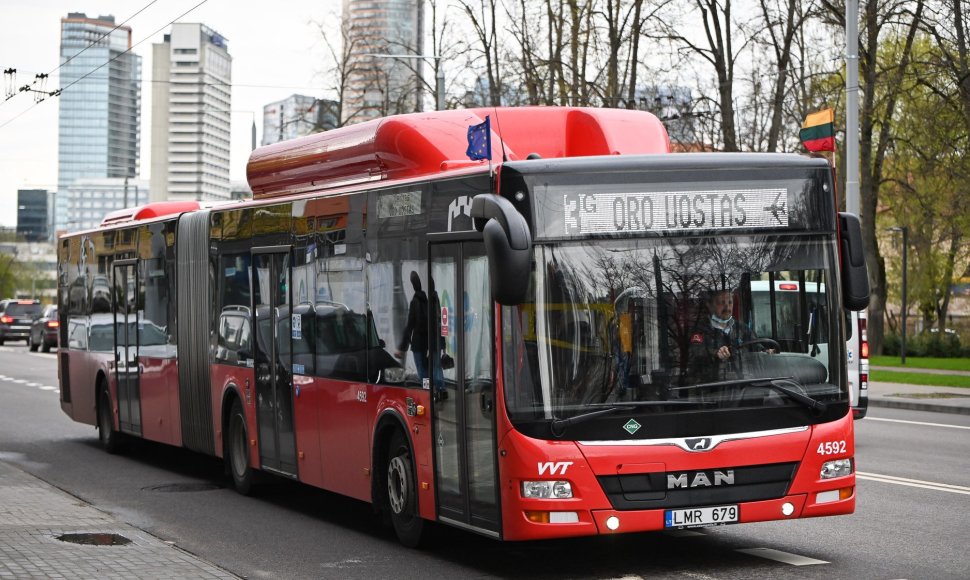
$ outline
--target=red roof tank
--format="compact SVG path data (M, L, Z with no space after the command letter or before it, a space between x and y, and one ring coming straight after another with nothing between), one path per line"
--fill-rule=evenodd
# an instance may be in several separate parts
M462 167L484 165L486 161L471 161L466 156L468 126L481 123L489 115L492 134L492 160L496 163L503 159L519 160L534 152L545 158L627 154L665 153L670 151L669 137L660 121L651 113L620 109L560 107L502 107L438 111L392 116L257 148L251 155L247 168L248 181L256 199L328 188L356 182L405 179L437 174Z

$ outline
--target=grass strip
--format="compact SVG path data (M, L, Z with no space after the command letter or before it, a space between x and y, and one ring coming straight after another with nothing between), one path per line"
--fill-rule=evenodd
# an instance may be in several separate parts
M922 357L907 357L906 366L902 365L898 356L874 356L870 358L870 365L874 366L897 367L901 369L915 369L920 368L946 370L970 371L970 358L944 358Z
M873 370L870 374L870 380L878 382L898 383L936 386L957 387L970 389L970 376L956 375L935 374L912 372L884 371Z

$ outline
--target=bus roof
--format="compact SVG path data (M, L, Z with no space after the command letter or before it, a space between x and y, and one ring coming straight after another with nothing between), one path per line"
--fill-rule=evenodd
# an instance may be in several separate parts
M247 176L255 200L335 187L360 182L383 180L400 180L471 168L486 168L485 161L472 161L466 156L468 127L482 122L489 115L492 134L492 160L524 160L530 154L551 158L660 153L670 152L669 137L659 119L647 112L619 109L563 107L499 107L428 112L393 116L323 132L259 148L252 153L247 168Z

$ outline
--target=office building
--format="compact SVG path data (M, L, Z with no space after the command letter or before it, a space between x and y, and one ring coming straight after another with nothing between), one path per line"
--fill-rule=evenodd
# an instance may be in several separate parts
M123 208L130 208L148 203L148 183L143 180L120 178L79 178L72 183L68 190L71 203L67 210L70 230L92 229L99 226L106 214Z
M135 177L139 173L141 57L132 52L132 30L127 26L116 27L114 16L87 17L85 13L71 13L61 19L60 84L63 91L59 97L58 186L54 214L54 228L58 231L68 229L69 188L76 178Z
M337 124L336 113L336 101L320 99L304 95L295 94L283 100L265 105L263 112L263 137L260 145L267 145L335 128Z
M381 58L372 55L424 55L423 34L423 2L416 0L385 0L379 3L372 0L343 0L343 21L352 50L348 76L348 90L343 96L343 123L354 123L392 114L407 113L421 110L425 88L422 82L422 71L427 64L423 59Z
M17 191L17 215L16 234L28 242L40 242L47 241L51 234L51 193L45 189L22 189Z
M152 201L175 200L229 200L231 192L229 176L230 149L231 73L232 60L227 49L227 40L209 27L196 23L174 23L162 43L153 44L152 81L152 143L150 196Z

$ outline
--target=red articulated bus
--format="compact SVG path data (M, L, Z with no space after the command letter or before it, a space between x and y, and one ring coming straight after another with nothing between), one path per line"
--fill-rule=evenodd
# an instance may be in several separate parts
M259 148L247 166L254 199L226 204L165 203L116 212L99 228L59 239L60 372L62 409L75 420L97 426L103 446L114 452L126 437L140 437L222 457L238 491L248 493L258 470L371 502L389 516L402 543L417 545L427 522L445 523L502 540L528 540L847 514L855 509L853 424L847 380L844 311L865 308L869 292L857 218L838 212L830 169L824 160L786 154L670 153L667 134L655 116L637 111L571 108L503 108L442 111L390 117ZM468 159L469 129L489 116L492 161ZM801 291L783 300L772 290L787 281Z

